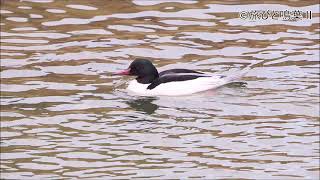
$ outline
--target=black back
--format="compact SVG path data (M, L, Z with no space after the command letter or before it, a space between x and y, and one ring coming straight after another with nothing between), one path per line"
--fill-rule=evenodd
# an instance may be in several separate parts
M199 74L203 74L205 73L194 71L195 70L183 69L173 69L169 70L166 70L159 73L159 75L160 77L167 74L183 73L190 73Z
M164 75L154 80L147 88L148 89L153 89L157 86L163 83L165 83L177 81L185 81L195 79L201 77L207 77L209 76L202 75L188 74L184 74L176 73L174 74L170 74Z

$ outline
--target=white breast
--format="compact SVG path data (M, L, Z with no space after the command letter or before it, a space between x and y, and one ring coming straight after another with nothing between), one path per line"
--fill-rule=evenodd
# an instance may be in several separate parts
M126 89L137 94L142 95L150 96L157 95L164 95L171 96L186 95L195 93L219 87L229 82L224 81L226 80L218 76L215 76L211 77L203 77L191 80L183 81L179 81L164 83L157 86L153 89L150 90L146 88L150 85L148 84L141 84L134 80L130 82L128 88Z

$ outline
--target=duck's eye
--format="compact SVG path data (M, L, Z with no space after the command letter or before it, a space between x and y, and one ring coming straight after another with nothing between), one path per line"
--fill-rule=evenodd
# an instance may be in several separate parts
M138 74L137 73L136 69L137 68L134 67L130 68L130 73L134 75Z

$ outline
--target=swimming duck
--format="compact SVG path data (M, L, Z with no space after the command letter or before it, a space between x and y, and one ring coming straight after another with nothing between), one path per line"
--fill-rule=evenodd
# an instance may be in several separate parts
M242 77L247 71L242 71L235 75L227 76L215 75L187 69L172 69L163 71L159 73L155 67L150 60L146 59L139 59L134 60L127 69L120 72L114 73L117 75L123 75L136 76L136 79L130 82L127 88L130 91L140 95L151 96L163 95L168 96L173 96L186 95L204 91L216 88L229 83Z

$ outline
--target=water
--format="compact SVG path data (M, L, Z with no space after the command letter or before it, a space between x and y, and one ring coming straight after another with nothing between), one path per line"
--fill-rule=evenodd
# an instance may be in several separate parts
M229 0L224 4L213 1L82 1L23 0L19 1L2 1L1 8L1 179L51 179L80 178L109 179L137 178L150 179L187 178L210 179L214 178L273 179L317 179L319 174L319 8L316 1L268 2L264 5L242 1L241 5ZM239 70L251 64L257 64L242 81L248 84L233 84L214 90L189 96L175 97L139 97L126 92L128 77L110 76L114 72L123 69L136 57L150 58L159 69L186 68L213 73L226 73ZM237 17L240 11L261 10L291 10L312 11L314 17L297 21L269 20L245 21Z

